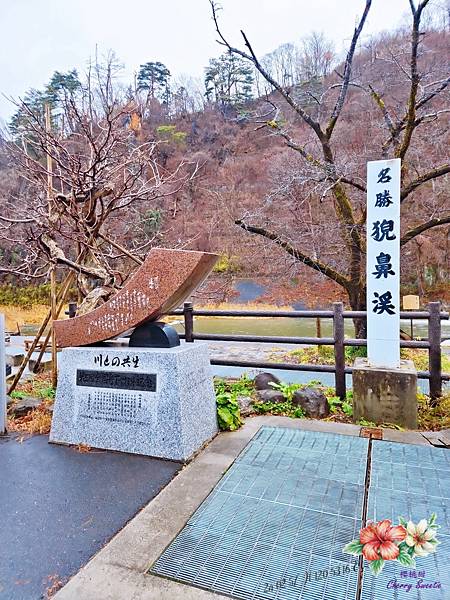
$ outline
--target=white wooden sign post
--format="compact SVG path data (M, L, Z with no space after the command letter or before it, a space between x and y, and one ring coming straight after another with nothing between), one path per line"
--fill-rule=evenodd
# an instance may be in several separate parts
M367 167L367 335L368 363L373 367L399 368L400 364L400 341L399 337L400 319L400 177L401 159L368 162Z
M6 370L5 347L5 319L3 314L0 314L0 434L6 433L7 402L6 385Z

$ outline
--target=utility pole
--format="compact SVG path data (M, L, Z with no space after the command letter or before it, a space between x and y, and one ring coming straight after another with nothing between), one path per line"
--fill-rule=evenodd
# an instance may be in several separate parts
M56 281L56 264L52 262L50 273L51 295L51 327L52 331L51 336L52 374L52 386L56 389L57 381L57 352L55 335L53 323L56 318L57 304ZM49 138L51 131L51 115L49 103L45 103L45 121L47 136L46 150L47 164L47 196L49 221L51 224L52 218L53 179L52 172L52 160L50 152L50 147Z
M6 381L6 371L5 348L5 318L4 314L0 314L0 435L7 433L7 404Z

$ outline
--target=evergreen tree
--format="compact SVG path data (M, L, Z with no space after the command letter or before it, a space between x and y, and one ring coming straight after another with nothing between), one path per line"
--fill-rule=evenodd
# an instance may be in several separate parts
M78 74L76 68L66 73L62 73L58 71L55 72L46 87L46 95L51 104L55 105L62 101L67 97L71 97L81 88L81 84L78 78Z
M33 141L33 121L43 122L45 118L45 105L50 104L53 125L58 116L57 113L63 102L68 98L73 96L81 87L76 69L72 69L66 73L55 71L49 82L43 90L30 89L26 94L20 107L12 117L9 124L9 128L13 136L16 140L29 141Z
M205 71L205 95L209 101L218 103L224 105L238 105L244 103L253 97L253 89L254 79L252 67L245 61L239 57L230 53L225 53L217 59L210 59L209 64Z
M170 80L171 74L168 68L162 62L148 62L141 65L137 76L138 90L148 90L148 97L155 98L168 105L170 98Z

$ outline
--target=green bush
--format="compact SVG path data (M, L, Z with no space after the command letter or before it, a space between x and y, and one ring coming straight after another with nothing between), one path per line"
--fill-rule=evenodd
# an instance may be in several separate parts
M367 357L367 346L345 346L345 351L344 349L346 363L352 363L358 357Z
M239 428L243 422L240 416L240 411L236 396L229 392L225 392L220 394L216 394L217 412L219 429L224 430L228 430L233 431Z
M35 305L41 304L46 305L50 304L50 283L45 283L33 286L24 286L22 287L10 284L0 285L0 305L6 305L15 306L27 309L31 308ZM69 294L68 300L76 300L77 296L76 290L71 290ZM57 285L57 290L60 290L60 284Z
M289 416L293 418L301 418L306 417L301 406L297 406L293 404L293 397L296 390L309 386L307 384L287 383L281 382L279 383L270 383L271 387L281 392L285 398L285 402L273 402L269 401L265 402L255 402L254 405L255 410L259 413L264 414L268 413L278 415Z
M151 209L144 212L141 216L141 226L147 236L150 236L156 233L161 229L163 218L162 211L159 209Z
M293 397L295 392L302 387L302 384L280 382L280 383L269 382L269 385L282 393L287 402L292 403Z
M346 399L342 401L339 397L335 396L327 396L328 403L330 407L331 414L335 414L341 412L349 417L353 416L353 407L352 403L353 395L352 391L348 391L346 395Z
M237 258L229 255L222 254L216 263L213 270L216 273L221 273L219 274L228 273L236 273L240 271L241 267L239 266Z
M173 143L179 146L181 146L185 144L187 136L187 133L181 131L177 131L175 125L161 125L156 128L156 133L158 137L164 141Z
M223 379L215 379L215 388L217 408L218 423L221 430L226 430L233 431L239 428L243 422L241 418L239 405L237 400L238 396L244 396L251 397L254 390L253 382L244 374L240 379L233 381L227 381Z

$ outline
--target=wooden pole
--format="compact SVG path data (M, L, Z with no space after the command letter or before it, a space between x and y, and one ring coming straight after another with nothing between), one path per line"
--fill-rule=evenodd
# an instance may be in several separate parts
M49 329L37 359L34 366L33 372L37 374L44 352L45 352L51 337L53 334L53 327ZM59 298L57 298L58 301L56 309L55 319L58 318L64 306L67 294L70 288L69 285L63 289Z
M55 388L57 384L57 352L56 341L53 324L57 317L56 312L57 295L56 288L56 265L52 264L50 272L51 296L51 343L52 365L52 386ZM52 165L52 160L49 149L49 137L51 130L51 117L50 106L47 102L45 105L45 121L47 136L46 144L47 148L47 192L48 212L49 222L51 222L52 214L52 198L53 188Z
M436 407L442 394L442 387L441 346L441 332L440 309L440 302L430 302L428 305L429 316L428 325L429 359L429 370L430 376L429 385L429 389L431 401L431 406Z
M343 303L339 302L335 302L333 305L333 319L334 341L335 366L336 370L335 375L335 380L336 396L337 396L344 400L346 396L345 362L344 333Z
M15 376L9 388L8 393L9 394L15 389L27 364L39 341L43 334L43 333L51 318L52 312L49 310L40 327L36 336L20 366L18 371ZM72 283L74 275L73 271L68 275L63 283L62 287L61 294L65 296Z
M7 433L7 407L6 384L6 367L5 344L5 318L3 314L0 314L0 435Z
M321 321L320 317L317 317L316 320L316 337L320 338L322 337L321 332ZM318 345L318 352L320 353L322 346L320 345Z
M194 327L193 322L193 304L190 302L185 302L183 310L184 314L185 330L185 342L194 342L193 331Z
M51 332L52 376L52 387L56 389L57 381L57 350L55 332L54 327L54 323L58 317L57 313L56 286L56 270L54 265L50 273L51 277L51 309L52 317Z

